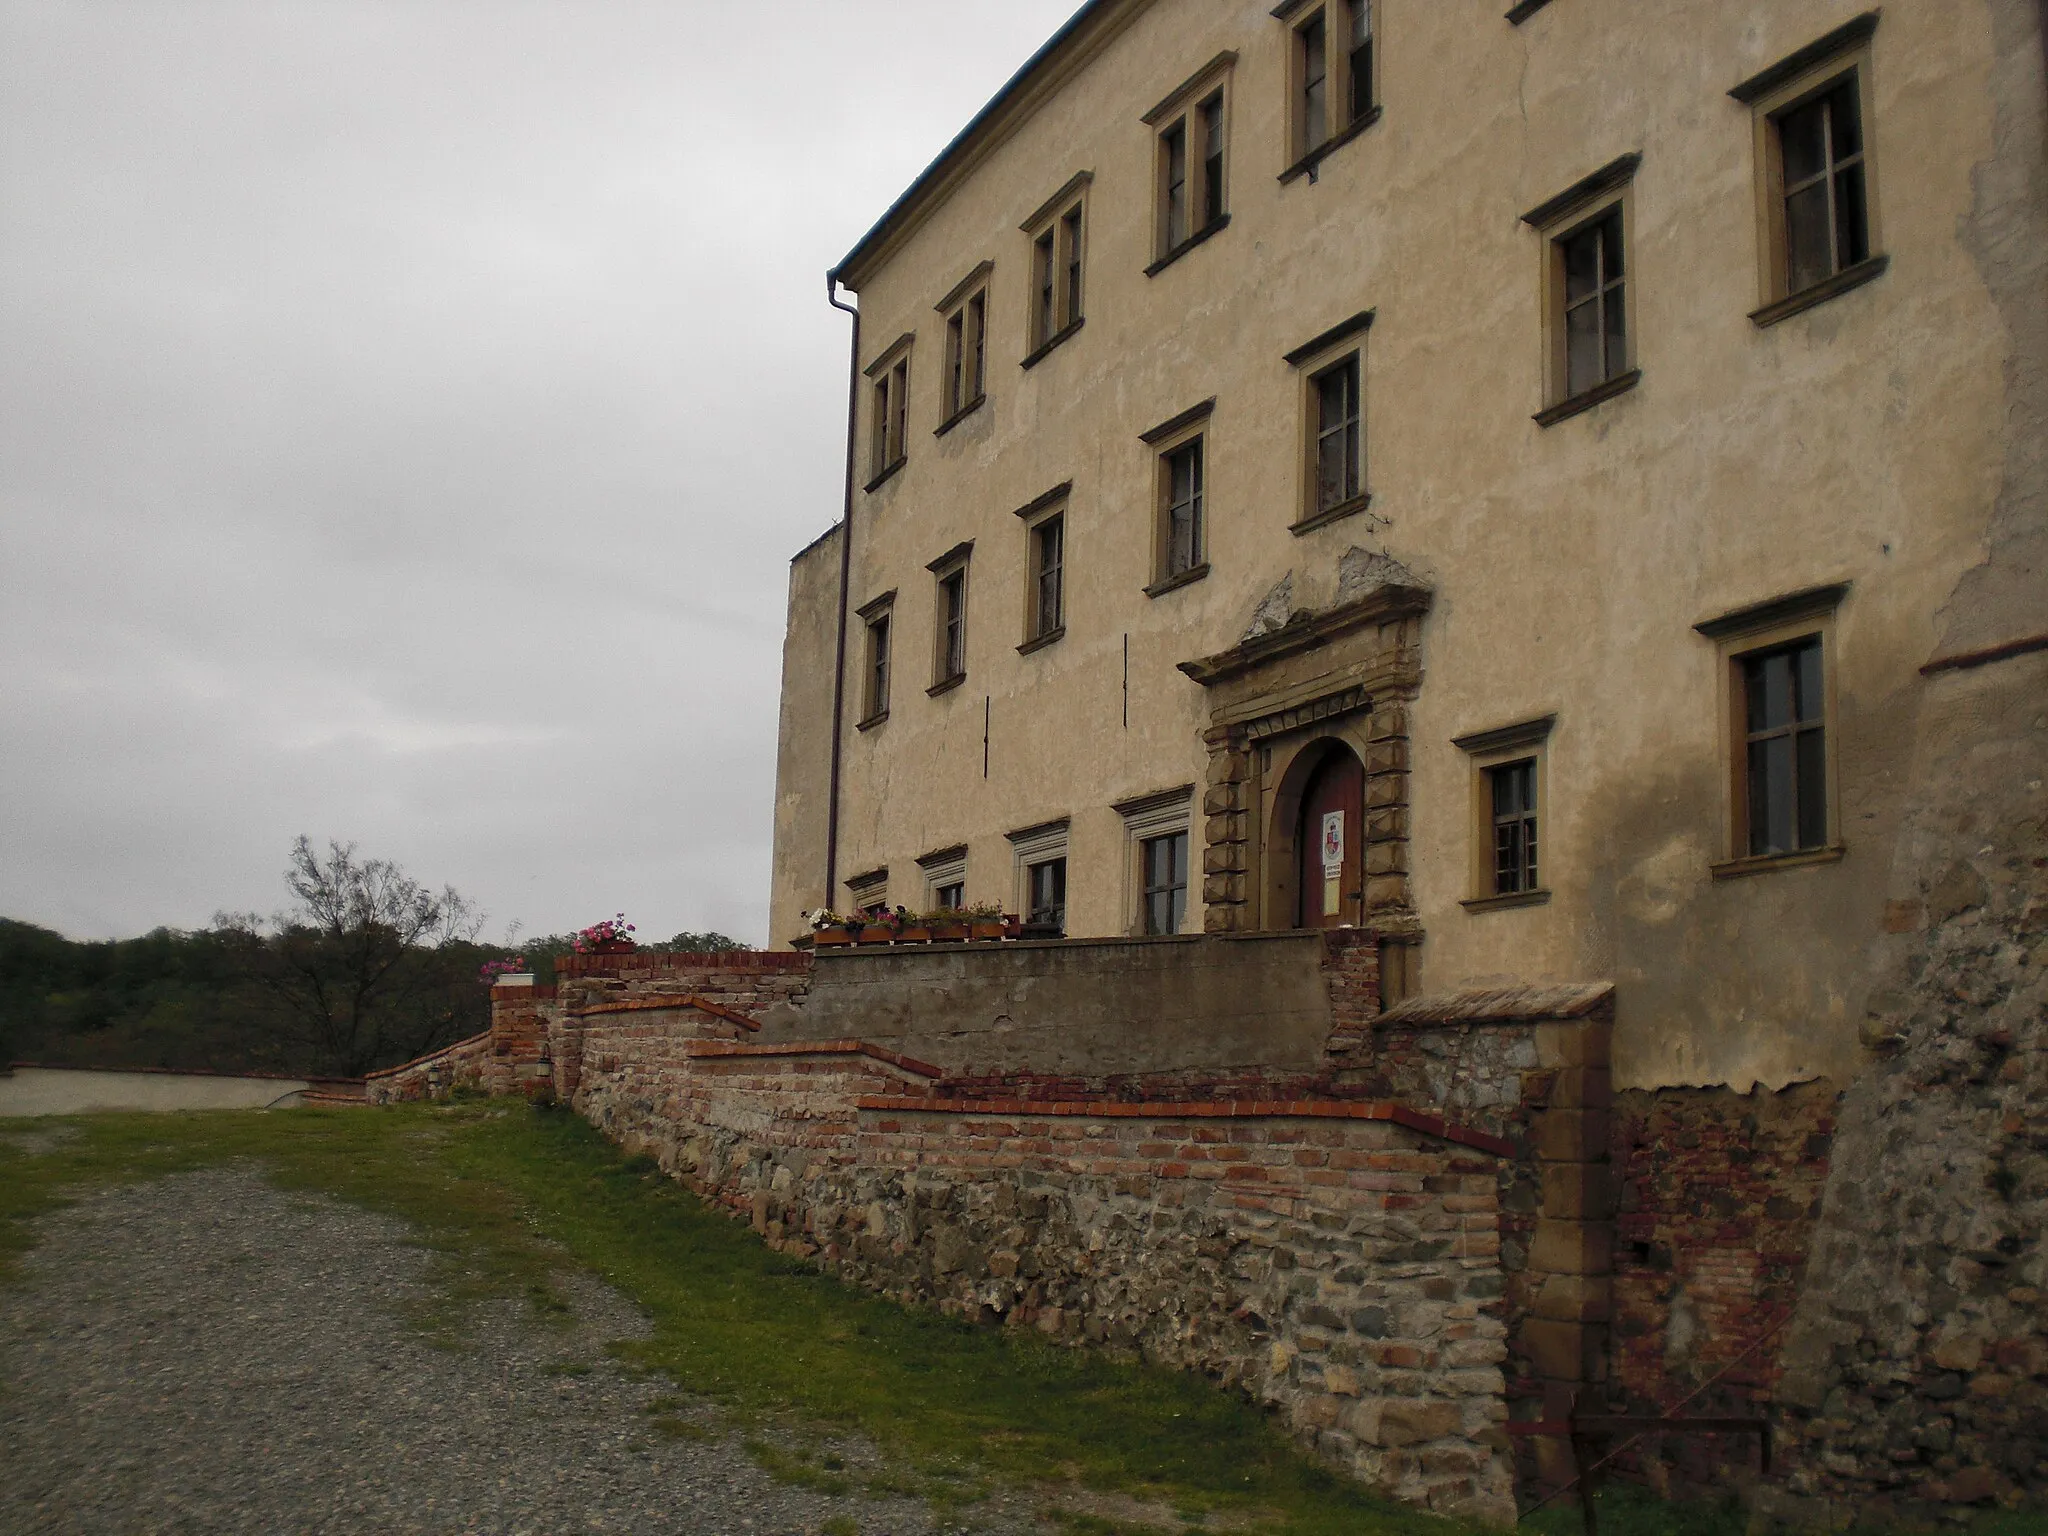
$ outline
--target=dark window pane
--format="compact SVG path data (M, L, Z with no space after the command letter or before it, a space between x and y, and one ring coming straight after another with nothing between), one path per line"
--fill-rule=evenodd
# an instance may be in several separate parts
M1598 227L1604 268L1601 280L1612 284L1624 275L1623 238L1622 223L1618 210L1601 221Z
M1326 87L1327 83L1327 65L1325 35L1322 21L1319 17L1301 30L1303 97L1303 142L1306 149L1318 148L1327 137Z
M1827 843L1827 825L1824 732L1817 727L1800 731L1796 736L1798 824L1798 847L1804 849L1822 847Z
M1566 310L1566 396L1576 395L1600 382L1603 376L1603 346L1600 330L1600 305L1596 298Z
M1521 822L1515 821L1497 825L1495 831L1495 894L1509 894L1521 890Z
M1801 292L1832 275L1832 253L1833 233L1829 226L1828 183L1824 180L1810 184L1786 199L1787 293Z
M1801 722L1822 720L1824 703L1821 669L1821 649L1817 641L1799 645L1791 655L1792 664L1796 667L1797 717Z
M1186 137L1184 126L1177 125L1165 135L1166 158L1166 222L1165 241L1169 249L1181 243L1187 236Z
M1372 45L1370 0L1347 0L1349 44L1349 86L1348 119L1355 121L1367 114L1372 104Z
M1028 921L1035 925L1063 928L1065 915L1066 860L1062 858L1039 863L1029 868L1029 906Z
M1840 267L1849 267L1869 257L1867 214L1864 193L1864 167L1860 161L1836 174L1836 226L1837 259Z
M1562 242L1565 278L1565 296L1569 304L1591 296L1599 287L1599 233L1597 229L1588 229L1568 237Z
M1604 298L1605 311L1606 349L1605 376L1611 378L1626 371L1626 324L1624 288L1617 284L1608 290Z
M1081 252L1082 222L1081 210L1077 207L1069 212L1062 221L1066 242L1066 262L1065 323L1070 324L1081 315Z
M1036 278L1038 294L1038 342L1044 342L1056 328L1054 314L1055 276L1054 234L1048 231L1035 241Z
M1863 147L1860 118L1860 96L1855 75L1853 71L1827 98L1831 156L1837 162L1861 153Z
M1749 790L1750 853L1758 855L1790 851L1793 847L1793 751L1790 736L1778 735L1750 743L1748 768Z
M1745 663L1748 730L1753 733L1774 729L1793 722L1791 654L1777 651L1766 656L1746 658Z
M961 910L964 906L964 883L949 883L936 887L934 894L936 905L942 909Z
M1783 177L1788 188L1821 174L1826 168L1825 100L1816 100L1785 114L1778 120Z

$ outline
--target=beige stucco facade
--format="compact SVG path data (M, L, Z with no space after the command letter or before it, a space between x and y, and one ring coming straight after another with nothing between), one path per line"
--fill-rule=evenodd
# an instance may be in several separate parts
M1302 176L1289 169L1289 21L1221 0L1105 0L1089 9L851 256L839 275L859 296L860 368L911 339L905 463L869 491L872 388L860 379L850 526L797 559L785 667L772 917L776 942L799 934L805 908L848 903L847 877L887 867L889 901L928 905L919 855L965 845L967 899L1020 904L1013 831L1067 818L1067 932L1129 933L1137 914L1127 801L1192 786L1190 929L1287 927L1301 755L1337 738L1358 753L1382 827L1364 916L1412 945L1420 986L1614 979L1616 1086L1789 1081L1854 1073L1868 962L1897 880L1929 662L2048 633L2044 531L2042 35L2032 0L1893 0L1862 45L1876 277L1764 326L1755 110L1729 91L1860 14L1846 0L1555 0L1513 25L1494 8L1383 0L1375 8L1378 118ZM1729 645L1695 624L1814 589L1839 589L1794 614L1825 636L1831 829L1828 856L1732 874ZM1631 154L1625 186L1632 386L1548 427L1547 236L1519 216ZM1550 715L1541 743L1543 902L1475 907L1475 756L1455 741ZM1158 270L1156 104L1212 63L1227 82L1227 225ZM1360 332L1366 508L1305 532L1304 373L1286 354L1367 310ZM1019 226L1085 172L1084 324L1028 367L1032 236ZM1206 576L1156 594L1160 424L1206 401ZM987 262L986 402L941 433L945 297ZM1028 523L1012 514L1066 481L1064 634L1028 652ZM969 541L965 681L933 695L937 560ZM894 591L888 716L864 726L860 609ZM834 886L825 889L842 537L850 537ZM2036 687L2036 658L1986 667L1981 687Z

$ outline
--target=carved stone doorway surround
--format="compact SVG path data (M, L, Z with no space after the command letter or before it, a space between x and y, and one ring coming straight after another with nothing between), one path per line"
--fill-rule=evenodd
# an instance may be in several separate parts
M1295 928L1301 852L1297 847L1302 790L1332 740L1346 744L1365 765L1365 925L1390 935L1419 937L1409 883L1409 706L1420 688L1420 624L1432 600L1429 588L1391 580L1354 599L1317 612L1304 611L1222 653L1181 663L1180 669L1210 692L1210 724L1203 734L1210 755L1202 806L1204 930L1226 933Z

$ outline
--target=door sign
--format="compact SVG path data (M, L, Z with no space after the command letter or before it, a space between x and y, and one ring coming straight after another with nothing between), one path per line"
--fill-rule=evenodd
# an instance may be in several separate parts
M1326 813L1322 818L1321 857L1323 872L1326 880L1334 880L1341 875L1344 858L1344 812L1339 810Z

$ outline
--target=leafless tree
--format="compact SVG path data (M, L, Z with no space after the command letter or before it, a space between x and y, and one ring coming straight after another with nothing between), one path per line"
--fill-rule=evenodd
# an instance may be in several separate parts
M473 904L449 886L433 892L388 860L359 858L354 845L330 841L324 855L302 834L294 844L285 881L297 904L266 919L254 913L216 913L215 927L235 941L253 976L280 998L303 1043L329 1070L352 1075L430 1050L459 1036L462 1025L475 1022L474 939L484 920Z

